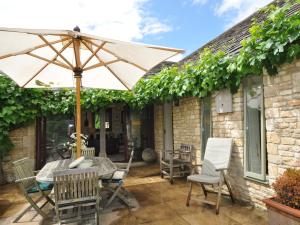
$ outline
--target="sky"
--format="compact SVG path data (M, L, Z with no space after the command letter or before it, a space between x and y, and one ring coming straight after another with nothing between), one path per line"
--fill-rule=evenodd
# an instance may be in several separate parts
M178 48L184 49L186 51L184 55L175 56L172 60L177 61L194 51L226 30L251 14L258 9L273 1L271 0L50 0L1 0L0 5L1 10L0 17L0 27L54 29L72 29L77 25L80 27L82 32L110 38Z

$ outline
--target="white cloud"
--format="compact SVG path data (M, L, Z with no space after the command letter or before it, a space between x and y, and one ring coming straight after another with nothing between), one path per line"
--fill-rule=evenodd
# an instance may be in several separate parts
M207 0L192 0L192 4L195 5L203 5L207 3L209 1Z
M1 11L0 16L1 26L6 27L38 28L49 29L72 29L77 25L80 27L82 32L95 34L96 35L124 40L140 40L146 35L156 34L171 31L171 26L166 23L162 22L157 18L152 16L146 9L147 0L54 0L50 1L42 0L8 0L4 1L0 1L0 5Z
M221 16L226 16L227 19L228 17L228 23L227 21L226 28L227 28L239 22L247 17L260 8L264 6L273 1L274 0L258 0L260 1L254 0L223 0L220 4L219 3L215 9L215 11L216 15Z
M144 20L144 26L142 30L142 32L144 35L153 34L157 34L165 32L168 32L172 30L172 28L168 25L159 21L157 18L153 17L149 17Z

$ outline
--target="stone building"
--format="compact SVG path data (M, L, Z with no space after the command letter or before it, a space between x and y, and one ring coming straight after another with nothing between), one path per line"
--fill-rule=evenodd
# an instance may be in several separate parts
M300 59L289 64L285 64L279 68L279 74L271 78L267 73L262 76L245 80L238 92L232 95L226 90L213 93L208 97L201 99L194 97L186 97L170 103L163 103L154 105L154 148L158 154L163 153L165 149L171 148L178 149L181 143L192 144L199 160L203 158L207 137L228 137L233 138L234 144L230 170L228 174L237 199L243 200L263 207L262 199L272 196L273 192L271 186L273 181L288 168L300 168ZM257 13L236 25L185 58L180 63L196 60L203 49L209 46L213 51L223 50L230 54L235 54L241 47L239 42L249 36L248 30L253 16L263 20L263 14ZM14 131L10 135L15 147L3 161L2 165L6 180L13 181L12 166L11 162L22 157L29 156L34 162L36 150L36 138L35 123ZM123 118L121 113L117 114L113 112L112 117L119 121ZM161 65L148 74L150 76L160 71ZM113 132L118 133L122 126L113 126ZM298 7L294 7L290 13L300 9ZM166 62L167 66L172 64Z
M273 192L271 185L274 180L288 168L300 168L300 59L289 64L285 64L279 68L279 74L273 77L266 74L262 76L254 76L244 81L237 93L232 95L228 90L213 93L208 97L201 99L194 97L187 97L175 102L155 105L154 117L155 125L155 150L160 152L172 145L174 149L178 149L181 143L192 144L199 160L203 158L207 137L228 137L233 138L234 144L229 174L229 178L233 187L236 198L263 207L262 199L272 196ZM225 32L182 60L179 64L198 59L200 51L208 47L214 51L221 50L234 55L241 48L240 41L249 36L248 30L253 18L263 19L264 15L258 12ZM300 7L294 7L289 13L297 11ZM168 132L172 132L172 138L166 137Z

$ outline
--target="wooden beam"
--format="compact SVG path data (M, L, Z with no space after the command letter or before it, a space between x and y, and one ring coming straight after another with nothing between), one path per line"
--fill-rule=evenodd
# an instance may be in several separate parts
M40 38L57 54L69 65L72 69L74 69L73 65L60 53L55 49L53 45L48 42L42 35L39 35Z
M82 70L85 71L90 70L98 67L105 66L106 66L113 63L120 61L121 60L115 59L117 60L112 60L105 63L106 62L101 62L85 68Z
M89 44L85 42L88 42L84 39L83 41L82 39L82 42L89 51L93 54L93 49L88 45ZM105 62L101 59L100 58L97 54L95 55L96 57L100 63L103 62Z
M118 77L112 69L105 65L105 66L113 75L120 83L122 83L123 86L126 87L127 90L131 90L131 88L123 81Z
M61 63L55 62L57 61L52 60L36 55L32 53L27 53L27 55L31 56L38 59L45 61L49 63L51 63L64 68L67 69L73 70L71 69L73 68L71 68L67 65Z
M112 69L107 66L108 65L102 65L106 67L106 69L108 69L117 80L118 78L118 80L126 89L130 90L130 87L117 76ZM84 42L83 42L86 47L92 52L94 51L89 47L91 46L89 46ZM96 56L100 63L104 61L96 54L95 56ZM90 43L89 41L85 40L86 41Z
M44 45L39 45L32 48L27 49L19 52L14 53L1 56L0 55L0 60L6 58L13 56L16 56L28 53L41 48L48 46L48 44L42 44ZM71 39L69 38L65 38L60 40L49 42L51 44L55 44L69 40Z
M82 68L84 68L90 61L102 48L106 43L107 42L104 42L99 46L97 48L85 62L84 64L83 62Z
M139 65L135 63L125 59L121 57L115 53L111 51L106 48L103 47L102 50L110 54L119 59L119 60L132 65L144 71L145 72L149 71L150 70L146 69ZM99 46L92 41L87 39L84 39L88 42L97 47Z
M53 61L55 61L58 56L58 54L55 55L57 56L55 56L50 60L51 62L46 63L41 69L37 71L33 77L32 77L26 82L25 83L22 87L23 88L32 80L45 69L48 65L53 63ZM72 42L73 41L69 41L59 52L61 53L68 47L69 47Z
M129 61L121 57L116 54L105 48L102 49L107 52L108 52L108 53L113 55L119 59L124 62L132 65L144 71L145 72L149 71L148 70L137 64Z
M166 51L170 51L180 53L184 53L184 50L181 49L167 48L156 46L146 46L149 48L160 50Z
M75 58L76 68L81 69L82 67L80 57L80 45L81 41L79 39L75 38L73 40L73 46Z

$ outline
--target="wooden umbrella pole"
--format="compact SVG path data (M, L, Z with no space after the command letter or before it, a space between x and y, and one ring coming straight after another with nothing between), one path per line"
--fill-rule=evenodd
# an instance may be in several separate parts
M78 159L81 155L81 111L80 98L82 71L82 67L80 59L80 43L81 41L79 36L73 38L73 43L74 51L76 66L73 71L74 71L74 76L76 80L76 155ZM80 30L77 26L74 30L80 32Z
M81 119L81 110L80 99L81 79L81 75L76 75L75 73L76 85L76 155L78 159L81 155Z

